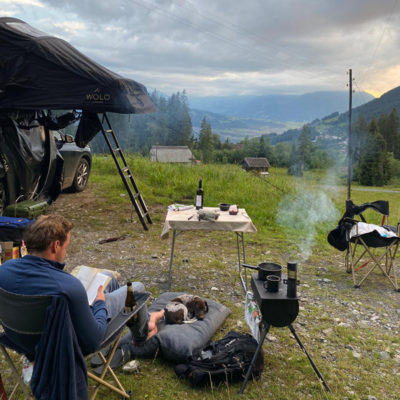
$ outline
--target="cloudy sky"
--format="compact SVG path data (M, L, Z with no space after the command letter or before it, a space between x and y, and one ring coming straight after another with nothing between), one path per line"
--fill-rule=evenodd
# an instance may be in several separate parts
M377 96L400 85L400 0L208 0L0 0L0 16L12 16L23 20L41 30L64 39L90 57L112 70L142 83L150 90L154 89L169 94L185 89L189 96L197 95L297 94L320 90L346 90L348 68L353 69L354 87L356 91L367 91Z

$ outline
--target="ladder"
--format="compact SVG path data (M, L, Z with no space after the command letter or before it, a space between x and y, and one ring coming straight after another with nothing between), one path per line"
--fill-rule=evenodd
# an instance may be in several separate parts
M127 191L141 223L145 231L149 230L147 224L153 224L142 196L133 178L132 172L127 164L125 157L119 144L106 113L103 113L103 123L99 120L102 132L111 154L117 167L119 173ZM106 124L106 130L103 126L104 120Z

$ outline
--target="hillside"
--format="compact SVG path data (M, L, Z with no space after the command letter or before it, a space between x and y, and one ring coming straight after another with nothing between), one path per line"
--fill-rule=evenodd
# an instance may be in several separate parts
M352 121L356 121L361 113L367 122L373 118L378 119L381 114L388 114L395 108L400 114L400 86L385 93L380 97L370 101L367 103L357 107L353 107L352 112ZM329 140L333 137L337 137L339 141L347 136L348 132L348 120L349 116L348 111L340 114L338 113L329 115L320 120L313 121L310 125L313 131L315 131L321 135L320 139L325 139Z
M299 95L240 96L232 97L189 97L189 103L194 130L198 132L204 115L211 124L213 131L219 134L224 140L227 136L233 142L240 141L246 136L250 137L273 132L279 134L287 130L300 127L304 124L334 112L344 112L348 106L348 92L342 91L335 92L316 92ZM353 102L356 107L374 98L366 93L355 93Z
M260 118L283 122L309 122L317 118L321 118L333 112L344 112L348 107L348 91L323 91L296 95L276 95L254 96L218 97L189 97L189 108L202 110L234 117L249 118ZM373 99L373 96L364 92L360 93L356 92L353 97L353 103L355 107L365 103Z
M190 114L192 121L193 129L196 135L199 133L202 120L205 117L212 127L213 132L218 134L223 142L228 137L230 142L238 142L242 140L247 136L251 137L260 136L268 132L274 132L281 133L287 130L301 126L301 123L275 121L264 118L250 118L230 116L225 115L203 110L191 109Z

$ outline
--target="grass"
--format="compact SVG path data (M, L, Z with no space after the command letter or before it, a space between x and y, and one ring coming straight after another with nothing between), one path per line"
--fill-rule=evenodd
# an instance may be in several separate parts
M292 399L308 398L313 399L363 399L373 394L378 398L397 399L399 368L394 360L382 361L379 356L381 349L389 349L392 356L400 349L398 336L382 331L382 326L371 326L367 329L358 327L357 323L349 326L345 317L353 309L362 308L362 312L383 314L388 303L398 312L398 299L389 296L382 304L382 293L374 293L374 285L366 290L372 306L363 295L358 298L345 273L340 275L338 285L325 288L314 281L319 278L338 279L337 260L342 257L326 243L326 235L335 225L343 213L347 190L344 174L338 177L323 171L307 172L303 178L289 177L285 170L272 168L267 180L244 172L239 166L227 165L203 165L194 167L156 164L142 158L132 158L127 161L134 171L135 178L148 204L165 206L174 202L193 204L198 179L202 177L205 190L205 206L214 206L221 202L235 203L246 210L259 230L256 236L246 236L246 245L249 256L248 262L256 263L265 257L266 247L268 256L283 264L289 259L304 260L300 265L302 278L310 282L309 290L305 289L303 310L296 321L301 325L297 329L306 347L313 354L314 360L320 367L332 390L329 395L323 391L307 361L285 329L272 329L272 333L277 339L277 343L264 345L267 368L260 383L250 383L246 389L246 398ZM229 388L223 385L213 390L193 390L184 383L179 383L171 376L169 367L158 359L145 365L144 375L162 374L161 388L144 388L144 398L171 398L216 399L235 398L240 385L233 385ZM391 222L400 220L399 194L382 190L396 190L396 187L378 188L363 188L353 184L352 199L355 204L382 199L388 200L391 208ZM228 326L233 329L242 327L242 306L218 295L233 311ZM108 159L95 159L95 170L103 171L91 178L104 185L104 172L111 170ZM122 187L115 182L115 190L107 193L111 201L117 200ZM368 211L363 215L372 223L380 223L380 218ZM215 261L211 268L217 271L224 268L223 257ZM208 270L201 274L204 279L219 279ZM332 294L337 295L342 302L332 304ZM199 253L194 260L204 264L204 257ZM321 332L331 329L332 333L325 337ZM355 353L361 353L361 359L355 358ZM383 325L388 321L388 317L382 319ZM223 336L225 329L216 336ZM218 241L217 235L212 239Z
M289 177L283 169L271 169L269 177L265 179L244 172L238 165L211 165L187 166L152 163L145 158L128 156L127 160L140 190L149 207L154 223L148 232L143 232L139 224L129 224L126 217L129 201L124 187L116 173L112 157L94 156L89 190L95 192L96 208L84 208L87 223L96 230L107 230L109 217L117 221L119 235L129 233L136 245L133 251L136 265L145 265L154 253L167 265L171 241L160 241L159 237L167 205L176 202L193 204L198 180L202 177L205 193L204 206L215 206L221 202L234 203L247 210L257 228L257 234L245 235L247 262L256 263L266 259L284 264L290 259L299 262L301 308L294 325L297 332L331 389L331 394L324 391L306 358L287 329L272 328L269 336L263 347L265 367L261 381L248 383L243 399L367 399L370 394L379 399L399 399L400 355L400 339L398 325L400 313L399 294L392 291L388 283L379 273L362 289L356 290L352 288L351 278L344 272L343 255L327 244L326 236L342 215L347 194L343 171L339 171L339 177L320 171L307 172L303 178ZM230 330L249 332L243 317L243 297L240 290L230 241L221 233L201 234L188 231L176 246L174 276L195 277L177 280L174 290L186 291L193 288L228 306L232 313L213 339L221 338ZM140 360L141 368L139 375L118 374L135 399L236 399L240 384L193 390L187 382L178 380L170 363L158 358L154 360ZM396 186L381 188L364 188L354 185L352 189L352 200L357 204L381 199L390 200L391 222L400 221L399 194L382 190L396 190ZM137 279L148 279L146 287L155 297L161 292L156 280L162 275L158 269L149 268L147 276L132 276ZM88 252L93 250L82 239L76 243ZM68 208L66 217L75 217L79 210ZM379 354L385 350L391 355L389 360L383 360ZM102 390L100 399L117 398ZM122 266L128 262L123 258L112 261ZM209 291L212 285L221 288L216 292ZM190 263L178 262L189 255ZM365 213L366 219L373 218L373 213ZM106 250L100 249L105 257L110 257ZM374 189L370 193L359 189Z

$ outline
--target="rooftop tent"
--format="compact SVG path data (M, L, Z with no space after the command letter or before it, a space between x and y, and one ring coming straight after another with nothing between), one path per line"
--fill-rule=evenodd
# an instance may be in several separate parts
M146 230L144 215L151 222L147 209L134 181L108 119L106 112L133 114L154 112L155 107L143 85L133 80L124 78L91 60L65 41L38 30L21 20L15 18L3 17L0 21L0 203L4 203L4 191L9 196L5 203L17 201L22 197L51 194L51 200L56 199L58 192L60 171L57 150L53 151L54 143L50 136L42 136L40 126L48 135L48 130L60 129L75 120L76 113L69 113L56 119L49 110L83 110L74 141L82 148L101 130L109 147L122 179L143 225ZM28 163L22 167L15 166L15 171L19 172L19 176L11 182L4 182L11 179L11 173L5 156L27 160L35 159L35 164ZM31 179L26 177L28 168L32 170ZM25 156L25 148L29 148L29 154L36 157ZM37 141L31 134L37 131ZM109 129L104 129L103 124L105 120ZM116 144L110 143L108 133ZM101 123L98 113L104 115ZM118 158L115 153L116 148L120 154ZM53 172L56 164L58 173ZM125 164L121 167L119 158ZM10 190L15 186L14 195Z
M49 35L34 28L20 19L5 17L0 19L0 108L27 110L50 109L80 109L93 112L146 113L154 111L154 105L148 95L146 88L141 84L130 79L126 79L98 64L81 53L64 40Z

